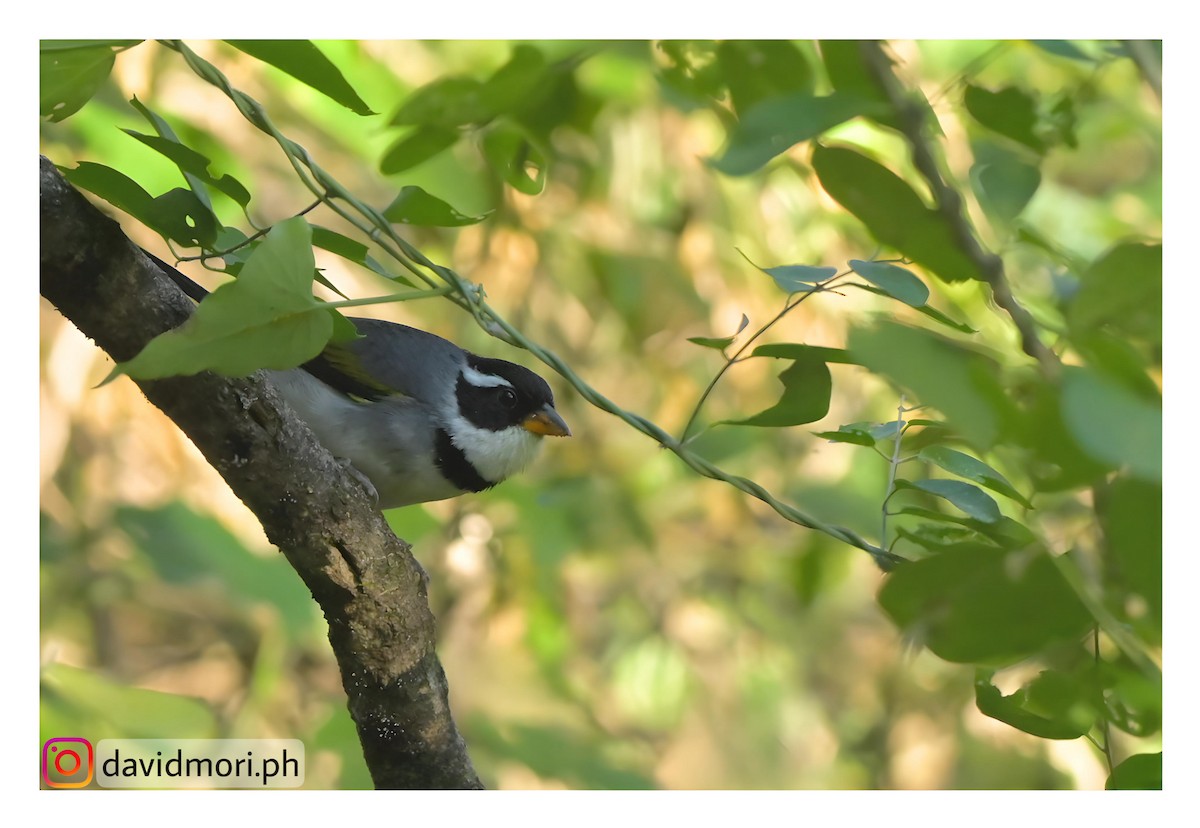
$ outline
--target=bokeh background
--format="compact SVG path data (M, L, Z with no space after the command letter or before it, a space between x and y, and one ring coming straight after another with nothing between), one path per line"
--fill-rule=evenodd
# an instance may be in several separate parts
M390 512L388 518L428 570L453 709L484 783L497 788L1100 788L1108 771L1091 744L1040 740L983 716L975 709L971 668L947 663L906 641L874 602L883 577L866 554L792 524L728 486L700 479L652 442L577 398L551 376L574 439L549 442L532 470L489 493ZM650 43L537 43L550 59L588 52L575 74L544 191L534 196L498 189L469 144L390 178L376 164L398 135L379 118L360 118L309 88L219 42L188 42L267 108L278 125L365 202L386 205L402 184L418 184L468 214L495 211L486 222L457 230L412 229L410 239L427 255L485 286L491 304L617 403L678 434L721 358L686 338L732 334L744 313L758 327L783 306L779 288L748 263L834 265L873 255L875 244L819 187L800 147L759 175L731 179L706 165L725 140L719 116L685 98L664 79L662 50ZM308 745L307 788L370 787L319 612L297 577L194 447L125 378L102 386L112 362L43 301L41 309L41 624L43 736L290 737ZM953 167L966 181L971 139L953 90L960 80L1094 91L1093 105L1076 107L1077 148L1045 158L1042 186L1024 214L1030 225L1087 259L1128 236L1161 237L1161 129L1157 104L1130 61L1090 65L1024 42L896 42L891 47L938 111ZM182 184L177 167L120 131L146 127L128 100L135 96L168 119L181 137L254 192L251 213L262 227L311 203L278 150L167 50L148 42L119 55L109 83L73 118L42 127L42 152L64 167L92 159L129 172L154 195ZM899 395L856 366L836 366L829 417L808 427L776 431L715 425L697 444L708 457L832 522L874 535L888 467L870 453L823 442L810 432L893 417ZM318 42L366 102L386 116L420 85L451 74L484 78L509 58L513 43L487 42ZM879 312L903 316L896 303L854 294L818 296L791 314L765 339L842 347L848 326ZM447 301L357 309L437 332L471 349L539 367L525 355L490 338ZM757 359L730 370L701 414L704 422L750 415L778 399L777 364ZM975 283L936 286L938 307L972 319L982 341L1011 351L1012 333ZM390 292L382 278L317 250L327 277L352 297ZM907 159L896 135L856 119L826 138ZM103 204L140 244L168 259L163 240ZM1043 276L1017 270L1018 289L1040 290ZM336 217L319 209L310 219L348 233ZM814 43L798 43L799 52L816 67Z

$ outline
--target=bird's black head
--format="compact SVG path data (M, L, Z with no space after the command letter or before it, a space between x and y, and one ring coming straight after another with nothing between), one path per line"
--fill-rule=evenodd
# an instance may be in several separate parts
M523 366L498 359L481 357L468 353L466 363L458 379L455 391L460 414L477 428L498 432L514 426L519 426L536 435L569 436L570 430L554 408L553 393L544 379Z

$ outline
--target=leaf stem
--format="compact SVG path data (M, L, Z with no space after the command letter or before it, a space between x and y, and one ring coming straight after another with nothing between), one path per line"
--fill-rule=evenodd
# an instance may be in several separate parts
M893 452L889 462L889 470L887 486L881 508L881 520L880 543L885 545L887 537L887 528L889 513L886 507L895 490L895 483L899 464L902 441L905 431L903 416L909 409L905 407L906 397L901 395L897 410L897 420L898 426L894 435Z

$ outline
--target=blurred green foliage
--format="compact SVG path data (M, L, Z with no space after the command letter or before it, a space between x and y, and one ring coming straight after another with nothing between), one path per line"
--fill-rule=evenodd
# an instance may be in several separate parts
M162 257L205 254L208 267L245 278L312 271L308 221L321 283L347 296L376 296L433 280L404 245L486 287L488 299L524 337L559 354L573 373L555 387L577 437L495 492L388 514L428 568L454 710L489 786L607 788L1153 787L1161 784L1161 104L1124 43L938 41L888 43L896 74L926 120L915 138L856 42L199 42L42 43L42 149L75 183L124 213L129 234ZM309 787L370 786L319 617L301 584L205 465L125 382L92 390L109 366L50 310L43 310L42 736L297 737L307 743ZM883 579L867 556L828 534L799 528L736 490L700 479L668 453L570 393L584 384L686 440L685 449L909 560ZM442 333L471 349L521 360L446 301L367 310ZM991 302L987 265L960 243L963 226L1000 258L1005 278L1061 372L1027 356L1012 319ZM939 210L907 149L917 139L935 146L941 174L965 202L961 227ZM371 208L402 229L363 233ZM208 341L214 354L245 354L244 345ZM268 345L255 358L303 360ZM238 312L262 323L252 295Z

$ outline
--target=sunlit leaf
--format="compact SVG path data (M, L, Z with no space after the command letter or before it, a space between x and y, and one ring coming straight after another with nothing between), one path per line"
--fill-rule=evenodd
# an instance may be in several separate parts
M688 341L706 348L719 350L723 350L729 346L736 338L749 324L749 318L743 313L738 329L735 334L725 337L689 337Z
M963 333L977 333L976 329L964 323L956 321L937 309L926 304L914 309L919 313L935 321L944 326ZM869 284L853 283L847 283L845 287L852 287L881 296L890 296L889 292Z
M273 227L241 270L240 277L212 291L182 326L156 337L133 359L117 367L120 372L142 379L194 374L206 369L229 376L245 376L260 368L290 369L312 358L322 351L335 329L331 312L311 296L314 265L309 226L302 218L292 218Z
M225 41L242 52L277 68L359 115L370 115L375 114L350 85L339 68L328 59L310 40L229 40Z
M489 215L469 216L460 212L445 202L429 194L418 186L404 186L398 195L384 212L384 217L391 222L424 226L443 226L447 227L469 225L482 221Z
M493 111L483 94L483 84L477 80L461 77L444 77L427 84L414 92L401 106L389 122L390 126L409 125L425 125L451 128L486 122L492 117Z

